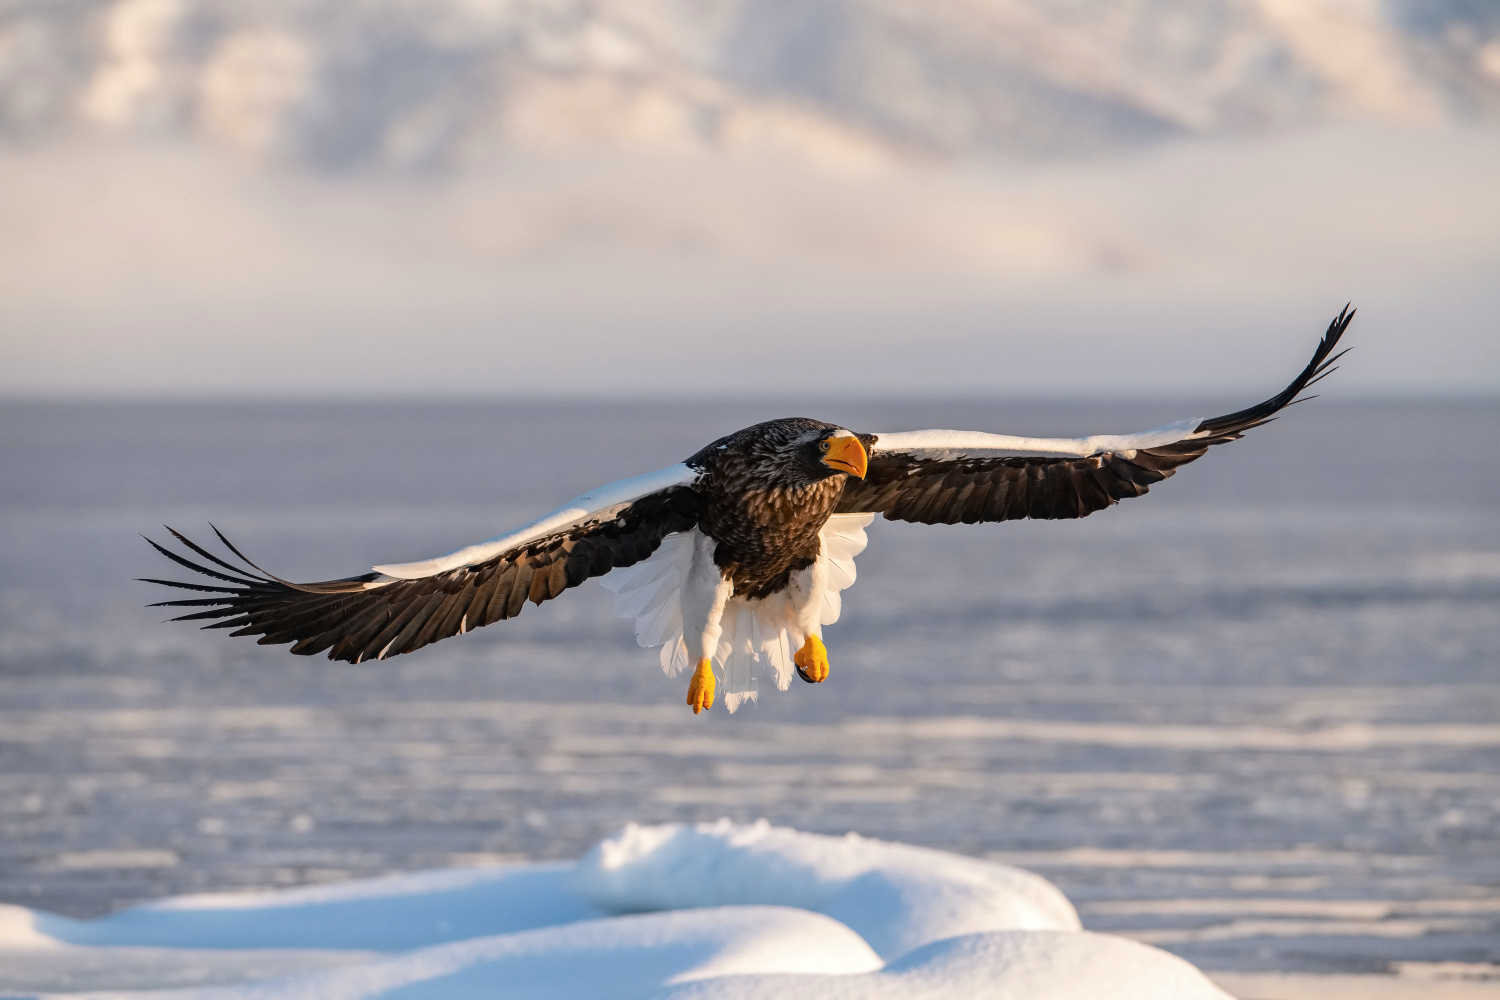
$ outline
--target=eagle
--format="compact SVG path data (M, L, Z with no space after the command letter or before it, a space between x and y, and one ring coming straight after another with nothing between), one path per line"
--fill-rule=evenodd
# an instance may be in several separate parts
M1254 406L1211 419L1195 418L1132 434L1057 439L950 430L866 434L815 419L796 417L765 421L720 438L676 465L600 487L513 531L426 561L376 566L359 576L297 584L263 570L212 528L239 566L166 528L198 561L147 539L162 556L212 582L144 581L207 595L150 605L198 609L172 618L292 647L290 652L352 662L387 659L519 614L528 601L539 605L596 576L614 595L616 615L633 620L640 645L661 647L660 665L672 677L692 666L686 701L695 714L710 708L721 686L728 711L755 697L762 678L785 691L793 673L814 685L829 677L829 659L821 628L837 620L872 518L934 524L1081 518L1148 490L1209 450L1269 421L1335 368L1337 345L1355 313L1347 306L1330 325L1309 363L1281 393Z

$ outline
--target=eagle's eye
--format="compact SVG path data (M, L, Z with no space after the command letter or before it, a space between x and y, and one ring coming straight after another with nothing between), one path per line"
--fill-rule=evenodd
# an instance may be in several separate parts
M820 451L827 452L830 446L830 442L826 439L819 442Z

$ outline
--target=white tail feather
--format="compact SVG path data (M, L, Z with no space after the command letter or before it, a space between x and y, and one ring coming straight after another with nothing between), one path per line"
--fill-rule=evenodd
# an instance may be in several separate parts
M723 618L723 631L715 657L722 666L722 691L726 707L732 712L746 699L754 700L758 690L758 679L755 672L758 661L755 639L756 624L754 611L744 602L732 602L725 610Z
M646 648L667 644L662 660L664 670L674 676L683 666L672 667L673 659L680 659L685 666L687 654L684 646L680 657L669 656L674 636L680 642L682 631L680 588L692 556L692 533L668 535L652 556L629 567L614 570L601 579L601 585L615 594L614 613L619 617L635 619L638 644Z
M731 713L747 701L756 701L762 677L786 691L794 672L793 654L807 639L784 594L754 601L731 598L722 618L723 631L715 656L721 672L724 704ZM614 612L618 617L634 619L637 642L643 647L662 646L659 660L665 674L675 676L688 667L688 650L682 635L681 586L692 560L694 531L668 536L652 556L632 566L610 572L600 583L615 595ZM819 624L836 623L842 610L840 592L855 583L855 558L867 545L866 527L873 521L873 513L831 516L820 534L821 546L819 561L825 564L827 582L820 599Z
M679 633L674 641L668 641L661 646L659 657L659 661L663 671L668 677L675 677L686 669L688 665L689 655L686 645L679 628Z

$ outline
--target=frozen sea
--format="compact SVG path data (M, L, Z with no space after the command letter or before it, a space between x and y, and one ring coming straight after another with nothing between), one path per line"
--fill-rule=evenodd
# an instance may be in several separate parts
M263 566L286 577L322 579L442 553L525 521L592 486L678 461L715 436L757 420L799 412L871 431L943 426L1055 435L1137 430L1250 402L693 404L0 404L0 900L87 918L170 893L336 881L388 872L516 859L571 859L627 822L765 818L806 831L862 834L1021 864L1056 882L1077 906L1085 926L1156 944L1212 971L1439 972L1500 962L1500 466L1500 404L1339 402L1323 397L1184 469L1149 495L1079 521L931 527L876 522L840 622L829 628L830 682L762 693L759 705L694 718L682 703L685 680L664 678L595 582L508 622L382 664L338 665L175 623L142 606L166 595L131 579L171 569L138 538L165 523L200 536L211 519Z

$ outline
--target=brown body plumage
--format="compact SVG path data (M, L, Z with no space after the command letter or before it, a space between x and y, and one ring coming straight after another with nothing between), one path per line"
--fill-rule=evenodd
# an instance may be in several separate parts
M847 475L833 474L810 453L788 459L797 442L810 434L838 432L838 426L807 418L786 418L754 425L714 442L687 460L687 464L706 473L697 487L701 500L699 528L717 542L714 561L732 581L735 595L760 600L785 588L791 574L810 567L820 553L819 533L842 497Z

